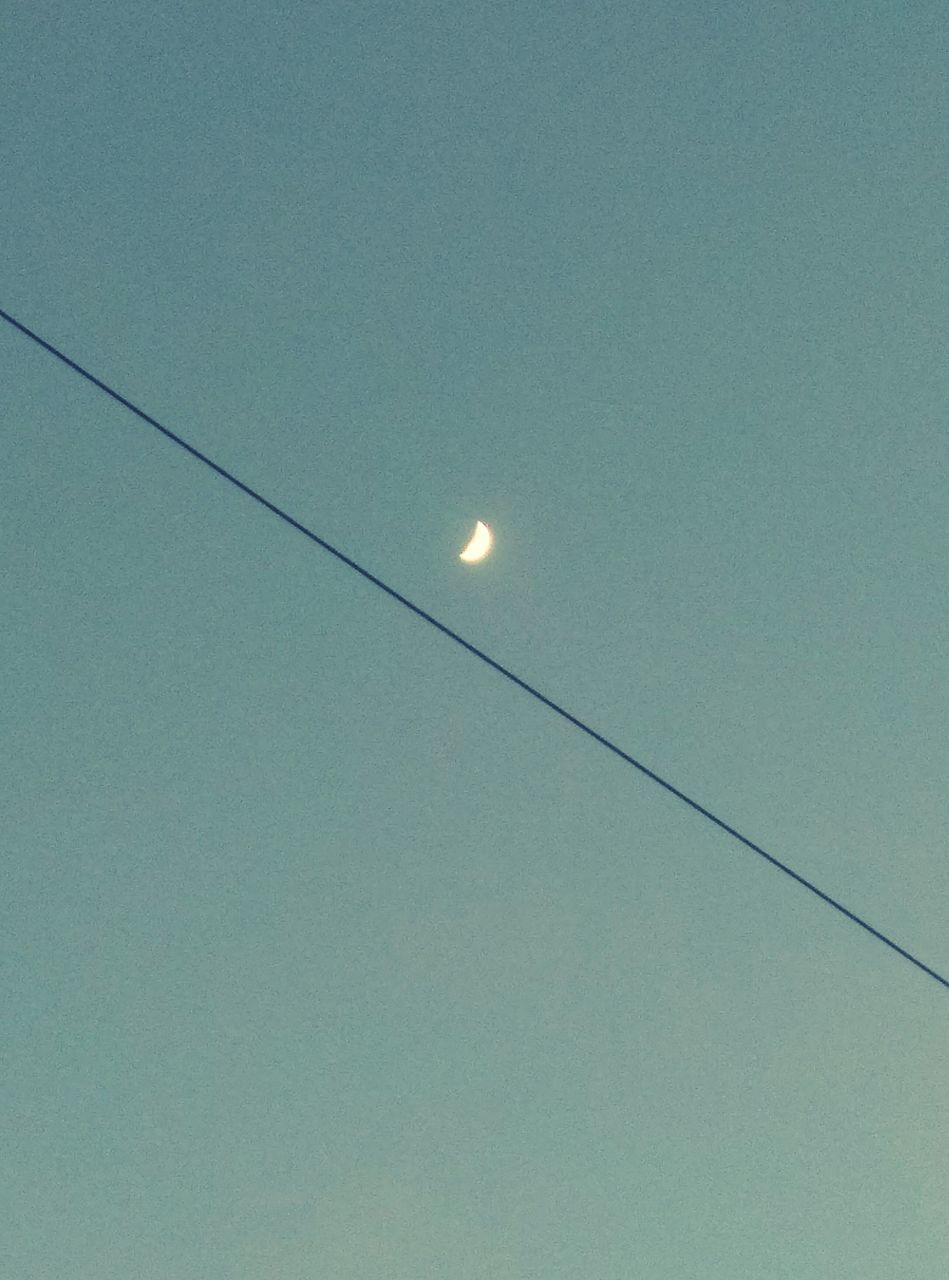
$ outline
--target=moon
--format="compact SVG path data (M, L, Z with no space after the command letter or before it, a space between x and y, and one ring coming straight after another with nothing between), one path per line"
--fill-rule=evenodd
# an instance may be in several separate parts
M479 520L469 541L458 557L466 563L476 563L484 559L490 551L494 541L492 529L485 523Z

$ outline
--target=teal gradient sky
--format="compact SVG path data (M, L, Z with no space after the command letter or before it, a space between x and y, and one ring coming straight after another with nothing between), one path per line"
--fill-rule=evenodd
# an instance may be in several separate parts
M0 304L402 592L944 972L949 971L949 519L946 22L944 0L507 3L80 3L8 5L0 37ZM949 993L475 661L4 326L0 335L2 666L0 1278L34 1280L946 1280L949 1241ZM494 525L497 551L473 570L456 555L478 517Z

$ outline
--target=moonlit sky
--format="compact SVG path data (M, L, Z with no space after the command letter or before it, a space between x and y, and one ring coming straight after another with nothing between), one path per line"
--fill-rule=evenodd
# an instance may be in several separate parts
M938 968L949 972L949 521L946 28L945 0L799 0L786 4L647 0L272 4L82 1L8 6L0 42L0 304L351 556ZM945 1280L949 1241L949 993L336 562L4 325L0 329L3 734L0 1277L15 1280ZM496 530L494 553L474 570L457 557L478 518Z

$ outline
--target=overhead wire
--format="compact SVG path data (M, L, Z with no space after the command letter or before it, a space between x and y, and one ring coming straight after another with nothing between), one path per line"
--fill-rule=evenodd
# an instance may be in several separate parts
M570 724L662 788L887 947L948 990L949 980L810 880L776 857L562 706L395 589L221 465L93 374L8 312L0 308L0 318L228 482L383 592Z

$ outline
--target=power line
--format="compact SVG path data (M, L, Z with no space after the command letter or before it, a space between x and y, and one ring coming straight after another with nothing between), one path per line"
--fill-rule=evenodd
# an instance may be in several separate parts
M0 307L0 317L96 387L279 518L528 694L772 865L944 987L949 989L949 980L806 878L784 863L574 715L390 586L174 432L169 429Z

